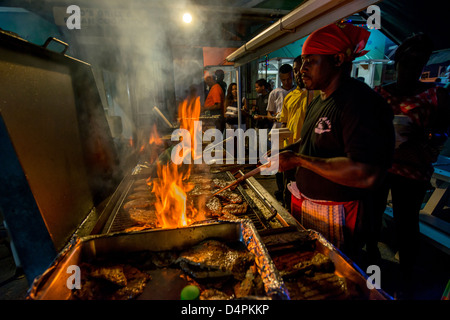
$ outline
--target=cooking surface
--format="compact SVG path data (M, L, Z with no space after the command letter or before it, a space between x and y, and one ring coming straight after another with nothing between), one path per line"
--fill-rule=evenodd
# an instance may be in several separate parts
M150 224L133 219L133 215L140 214L154 210L152 202L154 202L154 196L151 190L152 177L142 174L137 174L130 177L122 186L120 191L122 194L116 203L111 203L110 206L114 206L115 212L112 213L110 221L105 226L103 230L107 233L112 232L139 230L147 229L156 227L155 223ZM238 186L233 190L225 191L231 195L239 195L242 199L242 203L246 205L241 208L230 212L234 216L241 218L248 218L253 222L257 230L260 231L275 227L281 227L282 225L273 215L273 211L270 211L264 203L268 200L259 198L255 192L247 185L243 184ZM215 178L227 183L232 182L235 178L229 171L213 173L207 178L202 178L206 184L212 183ZM193 179L198 179L202 175L194 174ZM197 181L194 188L201 187ZM210 192L208 187L205 194ZM134 211L130 212L132 206Z

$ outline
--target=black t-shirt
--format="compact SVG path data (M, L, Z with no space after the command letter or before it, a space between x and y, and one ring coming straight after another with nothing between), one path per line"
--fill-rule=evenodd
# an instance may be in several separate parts
M367 85L355 79L351 78L342 83L339 88L323 101L319 95L314 99L308 109L301 133L301 142L299 153L305 155L322 158L349 157L354 161L381 166L387 169L391 166L394 144L393 113L382 97L376 93ZM333 182L307 169L299 167L296 175L296 179L299 190L307 197L318 200L347 201L362 199L367 190L344 186Z

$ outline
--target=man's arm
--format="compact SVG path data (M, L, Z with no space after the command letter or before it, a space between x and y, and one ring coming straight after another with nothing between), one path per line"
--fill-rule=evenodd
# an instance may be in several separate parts
M276 121L276 117L273 115L272 114L270 111L268 111L266 116L265 117L270 120L272 121Z
M275 99L276 98L275 91L271 91L268 98L268 101L266 109L267 113L265 116L262 117L272 120L272 113L276 112L276 108Z
M382 176L382 171L380 167L359 162L354 161L346 157L338 157L325 159L295 154L293 151L284 151L279 154L279 170L284 171L292 169L296 167L301 166L312 171L333 182L350 187L361 188L369 188L374 187Z

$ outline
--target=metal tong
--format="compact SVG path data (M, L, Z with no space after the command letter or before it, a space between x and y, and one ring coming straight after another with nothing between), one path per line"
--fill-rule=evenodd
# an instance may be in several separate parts
M228 185L217 191L209 197L213 197L222 192L234 186L251 177L261 172L262 168L268 164L264 164L264 165L259 166L256 168L247 173L240 177L239 178Z

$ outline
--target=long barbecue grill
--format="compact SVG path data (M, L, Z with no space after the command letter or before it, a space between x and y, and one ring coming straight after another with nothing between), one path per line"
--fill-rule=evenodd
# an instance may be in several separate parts
M117 263L122 263L123 254L146 250L154 253L166 250L186 250L204 240L216 237L223 241L240 241L254 255L256 268L265 288L263 296L274 299L300 298L305 299L391 299L381 290L369 289L366 284L367 276L354 264L319 234L311 230L305 230L254 178L248 179L234 190L246 204L246 210L229 220L218 217L180 228L139 227L124 211L124 206L138 180L155 180L154 164L144 165L146 159L136 157L136 164L119 175L117 156L90 66L83 62L29 43L13 36L0 32L0 142L2 156L0 160L0 207L30 285L30 299L71 299L73 292L65 287L68 265L81 264L106 255L114 255ZM208 166L210 177L230 182L243 173L238 166ZM176 297L179 288L175 285L165 298L172 299ZM338 288L336 292L323 292L321 283ZM285 266L293 260L297 266L289 271ZM154 275L154 279L161 277L159 273ZM146 286L153 286L150 280Z

